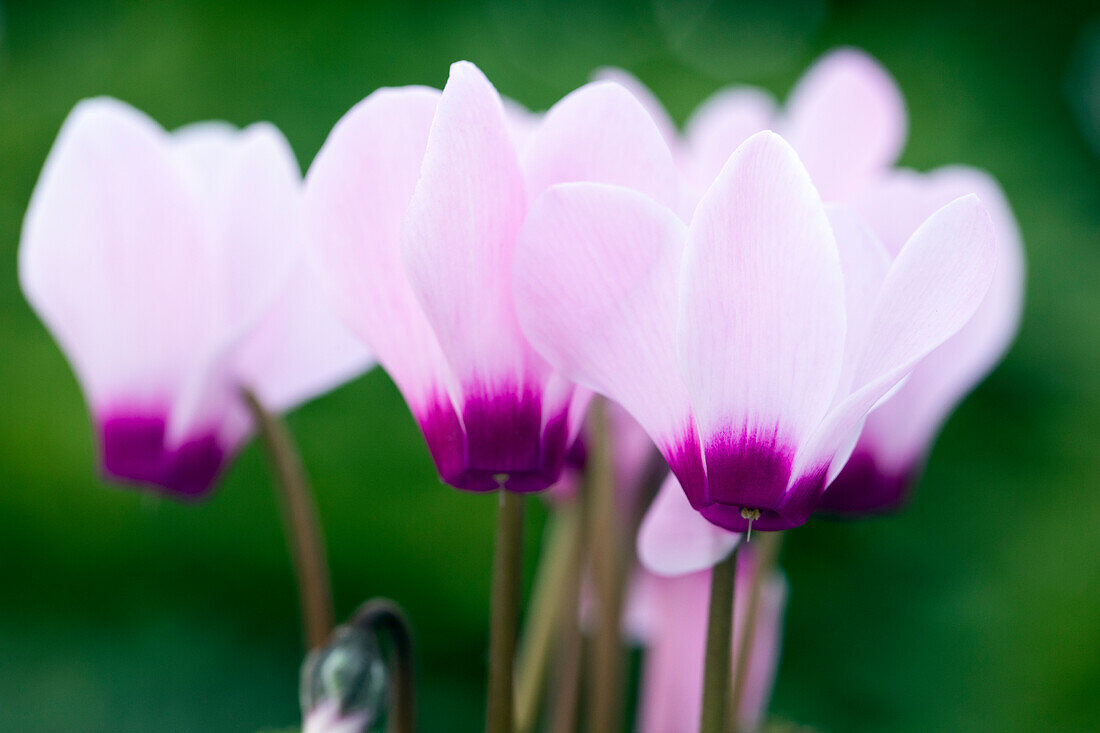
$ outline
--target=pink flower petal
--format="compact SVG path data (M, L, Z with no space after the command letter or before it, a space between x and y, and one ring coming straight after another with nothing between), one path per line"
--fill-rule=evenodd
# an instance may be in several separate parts
M439 395L447 395L447 369L434 333L407 278L401 256L401 236L405 215L416 184L440 93L434 90L415 87L379 90L354 107L337 124L307 174L304 208L306 230L337 312L345 325L369 348L398 385L414 413L420 418L433 408Z
M410 284L441 346L444 356L464 393L491 396L506 391L519 395L528 383L544 379L548 370L527 345L516 323L512 301L511 274L514 242L525 213L525 188L516 153L499 95L482 73L468 61L452 64L450 78L441 96L427 142L420 178L409 204L403 239L403 259Z
M833 456L876 403L924 358L964 325L979 307L992 281L997 264L995 237L989 216L973 194L949 203L926 221L909 240L889 270L868 332L867 346L862 353L853 383L855 391L833 409L811 439L800 451L794 476L819 470L833 461Z
M662 576L684 575L709 568L729 555L741 540L742 536L713 525L691 506L675 476L670 474L663 484L658 495L648 510L639 530L637 541L637 551L640 562L648 570Z
M775 100L764 91L749 87L732 87L721 90L702 103L688 120L685 131L687 149L683 161L686 176L692 185L702 193L710 186L732 153L753 134L771 128L774 124L776 109Z
M707 459L708 502L776 511L782 501L795 449L823 417L833 398L841 371L845 328L844 283L836 245L824 208L796 154L777 134L763 131L740 146L698 206L691 226L680 280L679 357Z
M957 196L976 191L991 216L996 237L998 266L988 292L970 321L920 363L897 392L871 413L863 430L852 465L825 494L821 506L828 511L848 513L892 509L902 500L940 426L957 404L1000 360L1017 332L1024 292L1024 254L1015 220L1002 192L992 178L980 171L958 167L941 169L925 175L902 171L862 202L861 207L893 243L914 230L921 219Z
M798 152L823 198L828 201L839 200L858 191L871 178L883 172L896 161L904 144L907 130L905 105L895 82L881 65L866 53L849 47L827 53L803 76L789 97L784 117L778 129Z
M533 205L520 236L515 259L515 294L518 317L530 342L563 375L624 405L663 450L670 450L691 427L686 392L680 380L675 353L676 279L686 228L672 212L635 191L598 184L578 183L553 186Z
M640 102L623 87L609 82L594 82L572 92L551 108L530 142L525 160L528 189L534 196L555 183L578 182L605 183L634 189L673 209L680 205L681 197L672 156L660 131Z
M102 97L80 103L65 122L38 183L25 220L20 251L20 276L25 294L61 344L76 371L94 413L120 402L167 411L189 379L224 345L217 336L226 332L217 296L213 297L209 285L218 281L218 256L203 225L204 211L187 186L168 150L169 138L150 118L120 102Z
M624 69L613 67L603 67L595 71L591 78L595 81L612 82L626 89L644 108L660 132L668 147L675 152L680 143L677 126L663 105L650 89L635 76Z
M829 207L828 214L836 240L845 283L846 323L844 364L833 403L847 396L863 349L866 345L867 331L884 281L891 264L891 258L883 245L852 210L834 205Z

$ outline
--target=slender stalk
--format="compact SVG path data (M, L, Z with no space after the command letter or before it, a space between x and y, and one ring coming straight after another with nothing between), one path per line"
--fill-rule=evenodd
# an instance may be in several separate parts
M731 691L730 672L734 591L738 552L735 548L728 558L714 566L712 570L704 669L704 679L700 726L700 733L726 733L728 722Z
M591 650L591 703L589 707L589 730L593 732L618 731L620 723L625 654L621 634L622 605L625 593L625 554L624 523L617 510L609 430L603 403L595 399L589 409L591 448L588 459L588 479L583 500L589 502L589 559L596 600L596 627Z
M583 671L584 641L579 622L578 614L580 575L578 563L577 572L564 590L562 607L566 611L558 641L558 653L556 659L556 677L553 699L550 709L549 733L576 733L578 713L580 702L581 679Z
M353 624L374 631L385 631L393 646L393 682L390 688L390 705L388 729L391 733L413 733L415 729L415 675L411 629L403 610L394 602L381 598L371 600L362 605L356 614Z
M752 544L754 565L747 608L736 646L737 651L732 684L730 724L728 728L729 733L740 733L740 711L746 683L755 635L756 626L760 610L763 586L776 560L782 539L782 532L764 532L758 541Z
M513 733L513 673L520 601L522 557L523 496L501 488L500 493L500 505L493 573L493 588L492 592L486 729L487 733Z
M562 601L563 591L573 576L579 575L582 547L582 537L578 501L571 500L556 509L552 516L527 616L528 620L520 644L516 674L515 726L517 733L532 733L536 725L547 671L555 640L564 624L576 621L568 618L568 612Z
M319 649L330 635L334 624L334 618L328 565L323 536L309 483L290 433L281 419L268 412L255 394L246 389L242 393L243 400L249 409L267 455L277 491L287 539L297 581L302 618L304 640L308 649Z

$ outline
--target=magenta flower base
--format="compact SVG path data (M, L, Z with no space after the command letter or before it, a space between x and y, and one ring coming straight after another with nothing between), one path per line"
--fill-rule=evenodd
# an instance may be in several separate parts
M178 447L168 448L165 443L166 421L164 416L120 413L100 420L99 431L102 470L109 477L148 486L175 497L199 497L209 493L225 461L225 452L212 432L200 434L181 443Z
M888 513L900 509L906 502L919 472L918 468L910 468L899 473L884 471L870 453L856 451L819 501L818 512L842 516L851 516Z
M447 396L437 398L420 422L428 446L443 481L459 489L478 492L500 489L525 493L546 489L558 480L567 455L568 423L566 409L550 417L544 427L542 397L535 393L521 394L517 392L468 399L461 422Z

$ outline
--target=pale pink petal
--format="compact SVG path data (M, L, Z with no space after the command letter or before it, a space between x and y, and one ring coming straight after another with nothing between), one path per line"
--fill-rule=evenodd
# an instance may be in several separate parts
M26 295L60 343L74 367L94 412L120 406L167 411L191 375L202 369L221 345L210 335L222 332L222 322L218 299L209 289L218 279L218 264L199 203L192 197L169 152L169 138L151 119L118 101L102 98L81 102L65 122L38 183L25 220L20 251L20 277Z
M445 386L446 369L438 342L407 279L401 257L401 235L406 211L417 181L439 95L436 90L416 87L379 90L354 107L338 122L311 167L307 177L304 208L306 231L340 319L364 342L401 389L413 412L422 416Z
M235 371L240 384L254 390L267 408L277 412L285 412L363 373L372 363L368 351L336 317L323 293L320 279L312 262L304 258L296 267L294 275L261 321L235 353Z
M512 139L517 151L523 152L526 148L535 131L541 122L544 114L531 111L518 102L506 97L501 98Z
M877 175L886 171L897 159L904 144L907 131L905 104L895 82L877 61L862 51L844 47L826 54L801 79L789 97L784 116L778 129L798 152L824 199L833 201L854 193Z
M787 479L777 467L778 487L746 486L739 473L767 451L769 463L789 465L794 450L822 418L832 400L841 371L845 332L844 282L836 245L823 205L793 150L776 134L763 131L739 147L699 205L691 225L680 282L679 356L707 459L711 500L743 506L775 509L775 490L782 491ZM758 503L748 499L758 491L769 494ZM731 490L741 492L735 497L718 496Z
M669 148L675 152L680 144L679 134L675 123L661 102L645 84L627 70L614 67L603 67L595 71L591 78L595 81L603 81L615 83L629 91L647 112L661 134Z
M891 233L959 196L976 192L993 221L998 256L996 272L985 299L968 323L918 365L900 390L869 416L860 447L873 453L880 470L893 475L914 470L940 426L954 407L1001 359L1018 331L1024 293L1024 253L1017 225L1001 189L986 172L953 166L922 175L907 172L898 177L902 180L863 205L870 210L869 216Z
M641 692L639 696L639 733L691 733L698 730L703 682L710 572L700 572L673 578L653 578L654 627L644 660ZM751 643L748 672L738 719L745 730L754 730L764 715L771 694L778 665L783 613L786 600L786 584L781 575L776 574L763 581L755 635ZM732 659L737 657L736 645L745 619L754 569L750 553L744 553L738 564L735 598Z
M516 153L499 95L482 73L468 61L452 64L449 80L441 96L428 139L419 183L410 202L403 239L403 259L410 283L440 343L445 358L465 392L491 395L503 390L515 391L533 379L543 379L546 371L520 334L512 302L511 273L515 238L525 214L525 188Z
M990 286L997 264L997 253L991 220L975 195L965 196L940 209L917 230L896 259L886 277L868 333L867 342L856 371L852 394L831 410L811 440L799 451L795 476L815 471L832 462L835 453L876 403L930 353L962 327L976 311Z
M173 135L173 149L179 162L192 178L195 196L206 202L206 217L214 249L218 253L220 279L209 296L216 299L224 315L224 325L232 339L254 326L289 280L292 266L299 260L302 249L299 225L301 186L301 173L294 155L282 134L269 123L257 123L228 137L225 128L212 123L185 129L182 142ZM220 162L204 168L213 156L214 151L220 152Z
M638 557L643 566L651 572L664 576L684 575L709 568L729 555L741 540L742 535L725 530L709 522L690 505L676 477L670 474L663 484L658 495L650 507L640 527L637 540Z
M521 234L515 257L515 294L518 317L531 344L563 375L622 404L665 451L677 444L691 426L686 393L678 372L675 349L676 275L681 257L685 227L674 214L637 192L611 186L578 183L554 186L533 205Z
M828 207L828 215L835 236L845 283L846 325L844 364L833 403L848 396L859 359L866 342L867 330L884 281L891 264L891 258L883 245L851 209L834 205Z
M774 125L776 110L775 101L767 92L750 87L734 87L721 90L702 103L691 116L685 127L686 149L682 163L687 179L700 192L705 191L712 183L732 153L753 134L770 128Z
M529 144L524 163L529 193L534 197L552 184L571 182L587 182L611 184L640 191L663 205L675 209L681 204L681 194L671 153L659 130L642 105L624 88L611 82L594 82L572 92L550 109Z
M659 585L655 600L657 627L645 653L639 699L639 733L691 733L698 731L702 691L706 635L706 613L709 597L710 572L700 572L673 578L657 578Z

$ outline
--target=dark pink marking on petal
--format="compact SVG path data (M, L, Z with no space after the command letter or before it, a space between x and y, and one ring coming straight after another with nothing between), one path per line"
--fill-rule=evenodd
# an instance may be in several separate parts
M760 517L752 521L752 530L769 531L786 530L803 524L809 519L824 489L826 470L821 468L800 479L788 490L780 503L773 509L759 509ZM742 506L719 503L714 503L700 510L701 514L714 524L734 532L745 532L748 528L750 521L741 514Z
M911 467L900 472L887 471L881 468L871 452L857 449L840 473L825 491L817 510L823 513L852 517L867 515L871 516L896 511L906 504L912 487L921 470L917 467Z
M791 477L794 449L779 438L776 430L754 433L747 430L728 429L712 436L706 445L705 452L708 482L707 496L710 501L733 506L772 510L777 509L783 500Z
M431 453L443 480L456 488L472 491L490 491L501 487L514 492L530 492L545 489L558 480L565 462L568 433L567 407L548 418L544 427L542 395L534 391L512 388L500 390L493 394L480 390L467 399L461 422L446 395L438 396L419 420Z
M697 510L711 502L707 494L707 475L703 460L701 446L693 424L690 420L683 430L680 437L670 446L662 449L663 454L691 504Z
M154 414L147 411L118 410L98 420L101 469L107 476L129 482L150 486L172 496L194 498L206 495L212 488L226 460L226 451L220 444L214 431L206 431L189 438L176 447L168 448L165 443L167 419L163 414Z

